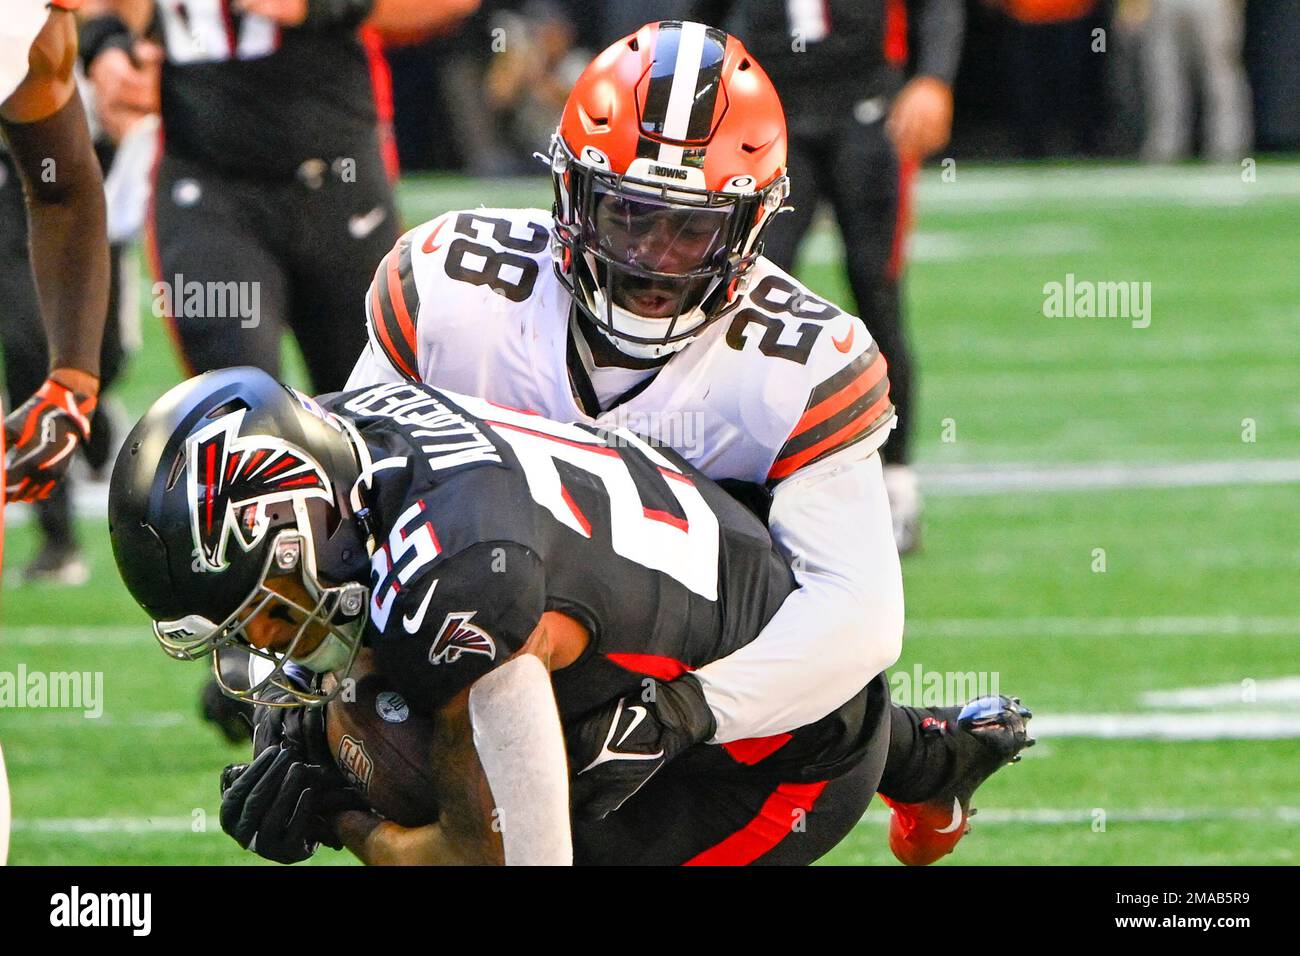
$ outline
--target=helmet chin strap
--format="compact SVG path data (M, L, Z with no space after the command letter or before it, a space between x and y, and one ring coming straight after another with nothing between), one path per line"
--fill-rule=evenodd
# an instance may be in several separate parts
M646 343L631 341L620 336L604 323L592 323L598 332L619 351L633 358L640 359L657 359L676 353L694 340L696 336L691 336L669 343ZM624 311L611 306L611 311Z
M613 303L611 285L602 286L595 281L592 296L596 307L604 312L605 320L594 319L591 324L617 349L624 354L637 359L658 359L678 352L696 339L710 323L701 305L697 305L672 319L643 317ZM668 330L674 330L684 325L692 331L668 342L654 340L665 336ZM713 294L719 280L715 278L699 301L704 302ZM593 277L599 273L591 262L589 268Z

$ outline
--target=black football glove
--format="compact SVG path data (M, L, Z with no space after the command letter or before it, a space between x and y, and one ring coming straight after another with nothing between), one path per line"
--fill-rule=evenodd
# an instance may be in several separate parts
M337 849L341 848L330 819L335 812L369 807L336 768L327 740L324 708L258 706L254 708L253 757L251 764L230 765L222 773L221 825L241 846L275 862L292 863L310 858L320 842ZM291 699L287 692L272 688L264 696Z
M253 709L253 756L255 760L264 750L282 747L294 750L305 762L332 764L325 727L325 708L300 705L291 707L274 707L259 705ZM279 688L271 688L261 693L266 699L291 699L291 695Z
M46 499L68 468L79 443L89 439L91 417L98 399L80 395L52 379L48 379L37 392L5 418L6 460L6 494L9 501L32 502Z
M304 762L292 747L267 748L249 765L229 765L222 774L222 799L220 817L222 829L244 848L274 862L292 864L310 858L321 843L338 850L342 846L333 827L333 815L346 810L368 810L367 804L355 790L351 789L333 763L327 765Z
M670 760L688 748L713 736L717 724L705 701L702 686L689 674L670 682L654 682L638 697L624 697L566 728L566 739L571 771L571 798L575 814L587 819L602 819L619 808Z

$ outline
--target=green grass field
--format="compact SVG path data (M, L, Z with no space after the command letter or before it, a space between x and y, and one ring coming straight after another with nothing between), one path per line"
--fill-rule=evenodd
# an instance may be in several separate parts
M974 829L949 864L1286 864L1300 858L1300 615L1295 606L1300 559L1295 482L1300 479L1300 163L1263 162L1247 184L1236 169L1098 167L964 168L948 183L932 168L923 177L907 295L921 382L914 441L928 494L923 552L905 561L909 626L900 672L984 672L1035 708L1041 744L981 789ZM169 662L154 646L141 615L119 586L101 520L85 518L80 526L94 575L83 589L22 587L16 575L34 548L32 526L19 523L7 531L0 671L102 671L105 713L96 720L70 710L0 709L0 733L14 793L13 863L252 863L217 827L217 771L238 756L195 718L202 668ZM1045 318L1044 284L1076 280L1151 282L1150 326L1136 329L1128 318ZM549 204L545 184L477 184L453 179L404 182L401 201L410 222L459 205ZM146 313L144 343L119 394L135 414L178 376L167 338ZM883 812L874 804L861 825L825 862L889 864ZM836 242L825 230L811 240L801 273L816 291L845 298ZM1014 484L1025 468L1040 469L1026 488ZM317 862L348 862L326 849Z

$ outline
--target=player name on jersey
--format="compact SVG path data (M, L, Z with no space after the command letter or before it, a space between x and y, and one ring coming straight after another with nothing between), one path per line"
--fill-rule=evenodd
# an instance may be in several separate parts
M351 414L388 418L409 428L409 435L420 442L419 449L426 454L429 467L434 471L478 463L501 463L501 458L494 446L477 425L424 390L400 382L365 392L348 401L343 408Z

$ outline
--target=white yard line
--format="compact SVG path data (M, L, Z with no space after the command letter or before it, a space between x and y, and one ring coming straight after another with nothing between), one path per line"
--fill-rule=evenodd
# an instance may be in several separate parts
M1300 824L1300 806L1279 806L1268 808L1144 808L1130 809L1086 808L980 809L972 822L977 826L992 824L1040 825L1091 824L1100 818L1096 812L1103 809L1105 823L1182 823L1212 821L1275 822L1290 825ZM889 820L890 811L872 808L860 821L859 825L882 825Z
M1266 161L1255 168L1254 182L1243 182L1240 166L1140 167L1136 166L1046 167L1042 168L1000 167L977 167L964 170L958 161L955 179L944 183L941 168L926 167L918 177L918 204L927 211L980 208L1001 209L1008 207L1038 205L1048 201L1054 205L1085 205L1091 208L1140 205L1233 206L1300 197L1300 167L1293 163L1272 165Z
M907 623L908 632L915 635L959 638L996 636L1097 637L1138 636L1208 637L1237 636L1255 637L1300 636L1300 617L1245 616L1233 615L1209 616L1174 616L1127 617L1094 616L1031 616L956 618L911 617ZM65 628L40 626L0 627L0 648L33 648L74 645L119 647L152 646L148 627L114 626L78 626Z
M1064 738L1151 740L1162 741L1267 740L1300 738L1300 712L1273 711L1251 712L1221 713L1049 713L1037 715L1031 723L1034 736L1043 741Z
M1300 198L1300 163L1262 161L1254 168L1254 182L1244 182L1240 165L1197 165L1149 167L1127 164L1032 166L978 164L959 160L945 183L942 164L924 166L917 179L918 202L925 211L1001 210L1048 203L1096 208L1142 205L1231 206ZM463 179L441 182L408 182L399 189L403 206L412 217L429 218L451 209L461 209L478 205L549 208L552 200L550 182L544 175L529 179L479 180Z
M973 618L909 618L906 625L909 635L960 638L1000 636L1015 637L1106 637L1139 636L1196 637L1255 637L1300 636L1300 618L1282 617L1222 615L1218 616L1141 616L1137 617L1079 616L1028 616Z
M0 623L0 649L26 647L64 646L133 647L157 646L147 623L142 622L141 626L97 626L93 625L64 627L56 626L33 626L7 627Z
M1017 616L966 618L910 617L907 622L908 633L915 636L961 638L997 637L1113 637L1136 636L1197 637L1300 637L1300 617L1230 615L1208 616L1153 615L1132 617L1102 616ZM147 625L137 627L120 625L57 627L38 626L0 627L0 649L82 646L115 647L154 647Z
M105 834L136 835L154 833L173 833L193 832L194 820L189 816L172 817L119 817L69 818L60 817L44 818L16 818L11 825L14 833L73 834L78 835ZM222 833L218 828L213 827L211 832Z
M1300 459L1274 460L1238 460L1153 464L1101 462L1084 466L1003 463L950 465L920 464L917 469L923 492L934 497L1154 488L1215 487L1237 485L1300 483ZM98 483L78 485L73 494L73 506L80 517L101 518L106 515L107 485ZM28 524L32 518L31 505L12 505L5 516L10 527Z
M1128 809L1092 808L1039 808L1007 809L981 808L974 820L975 825L1091 825L1097 817L1097 810L1105 810L1105 823L1150 824L1228 821L1280 823L1291 826L1300 824L1300 806L1278 806L1267 808L1191 808L1161 807ZM215 825L199 831L194 831L194 819L190 816L108 816L104 817L52 817L14 818L11 829L16 833L59 835L135 835L188 833L222 835ZM889 811L872 808L860 821L859 826L883 825L889 819Z
M949 496L996 494L1153 488L1213 487L1237 485L1300 483L1300 459L1192 462L1169 464L1096 463L1084 466L1073 465L1053 466L1005 464L975 465L919 465L917 469L923 491L930 495Z
M1300 705L1300 676L1266 680L1258 680L1165 690L1148 691L1142 695L1142 703L1149 707L1206 709L1220 707L1245 707L1250 708L1263 704Z
M1021 258L1058 255L1062 253L1075 253L1098 248L1102 244L1095 231L1085 227L1064 226L1057 224L1030 224L1019 228L998 230L993 235L972 231L936 230L916 231L907 237L907 258L909 262L939 262L973 260L1015 256ZM844 246L840 235L828 220L819 222L810 232L800 252L800 264L835 265L844 261Z
M130 729L155 730L170 729L189 723L197 725L200 719L196 713L176 711L145 712L116 716L105 712L98 717L87 717L83 711L74 709L29 708L25 709L6 709L2 711L9 728L13 730L23 730L35 725L44 730L54 727L84 730L109 729L113 730Z

